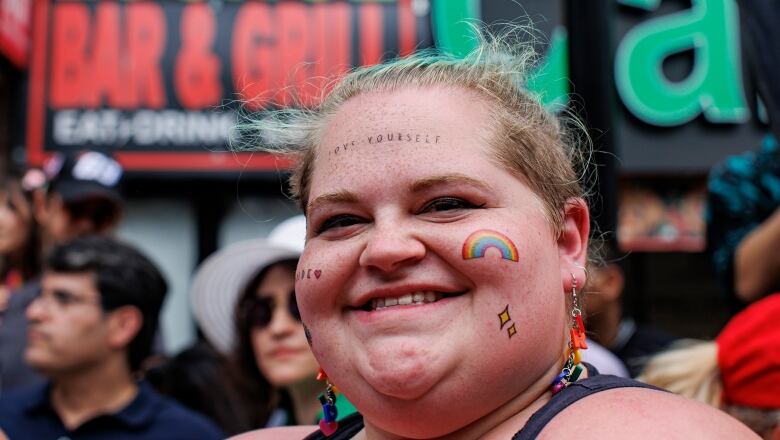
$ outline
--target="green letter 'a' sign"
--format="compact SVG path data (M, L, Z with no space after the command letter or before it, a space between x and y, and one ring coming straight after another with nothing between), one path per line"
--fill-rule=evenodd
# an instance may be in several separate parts
M463 57L476 48L478 41L474 33L474 29L468 22L480 19L481 0L433 0L433 7L432 16L434 36L437 47L444 52ZM568 103L569 84L568 77L568 43L566 29L558 25L553 31L545 59L537 65L535 70L529 73L527 84L528 89L540 95L543 103L548 109L554 111L559 110Z
M543 104L549 111L556 112L563 110L569 103L569 86L568 39L566 27L557 26L553 31L547 52L544 59L538 64L527 80L527 88L540 96Z
M683 124L695 118L701 111L710 122L731 123L744 122L747 118L747 111L742 93L736 3L732 0L692 0L692 6L689 10L649 20L636 26L625 35L617 51L615 63L617 88L626 107L637 117L650 124L662 126L670 126ZM690 49L694 50L694 66L688 77L679 82L671 82L665 77L662 67L664 61L668 56ZM659 1L621 0L626 5L655 9Z

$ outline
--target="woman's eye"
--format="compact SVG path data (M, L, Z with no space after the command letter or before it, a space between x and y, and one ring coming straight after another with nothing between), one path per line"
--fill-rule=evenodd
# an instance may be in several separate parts
M343 214L334 216L327 219L320 225L316 232L317 234L322 233L330 229L346 227L354 225L365 221L359 217L352 215Z
M440 197L429 202L423 207L422 212L432 212L447 211L465 209L470 209L481 208L485 204L479 205L475 204L463 199L455 197Z

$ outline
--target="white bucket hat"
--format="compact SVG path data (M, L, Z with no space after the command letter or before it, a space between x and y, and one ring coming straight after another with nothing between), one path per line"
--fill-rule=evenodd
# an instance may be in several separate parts
M302 214L285 220L274 228L266 239L252 239L233 244L211 255L200 265L195 274L190 293L190 298L195 319L208 341L221 353L228 354L232 352L236 344L235 323L235 310L240 294L252 278L264 268L279 261L298 258L303 250L305 239L305 219Z

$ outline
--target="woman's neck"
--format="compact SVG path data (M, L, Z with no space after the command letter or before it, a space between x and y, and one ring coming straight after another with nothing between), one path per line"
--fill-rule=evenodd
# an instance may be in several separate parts
M288 386L286 389L289 394L293 404L293 409L296 421L300 425L304 425L315 424L317 416L321 408L318 398L318 395L324 391L324 383L318 382L314 376L312 376L292 385Z
M553 380L562 370L564 363L563 358L553 365L536 380L534 384L499 407L472 423L453 432L430 440L464 440L478 438L484 440L501 440L512 438L517 432L523 428L530 417L551 399L551 384ZM397 440L402 438L382 430L372 425L369 420L365 420L365 429L355 438L363 440ZM580 380L587 377L587 370L580 376Z
M551 396L549 389L549 384L558 373L549 375L549 381L540 381L545 385L527 390L492 412L468 425L458 430L440 437L433 438L429 440L465 440L478 438L484 440L503 440L511 438L523 427L532 414L550 400ZM399 440L403 438L381 430L371 425L370 421L365 421L365 428L356 439L367 440Z

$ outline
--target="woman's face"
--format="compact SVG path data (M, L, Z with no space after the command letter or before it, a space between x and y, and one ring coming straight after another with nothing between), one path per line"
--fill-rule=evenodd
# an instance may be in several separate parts
M309 349L302 323L291 315L289 304L294 287L295 273L290 267L278 264L271 267L257 289L257 298L270 299L272 313L270 322L264 327L255 326L251 331L251 338L256 361L261 372L271 384L277 387L285 387L313 377L318 370L318 363Z
M327 124L313 170L308 205L308 241L297 272L313 271L316 276L299 278L296 285L303 320L311 329L313 350L322 367L370 422L401 435L440 435L473 422L517 396L544 375L560 371L566 322L564 283L584 260L587 228L576 223L579 216L567 216L563 237L556 240L539 197L516 176L497 164L489 151L488 104L473 94L455 88L426 90L414 89L360 95L346 102ZM587 224L587 208L582 213Z
M25 246L30 234L32 212L29 205L23 195L17 191L9 190L0 193L0 255L6 255L18 252Z

